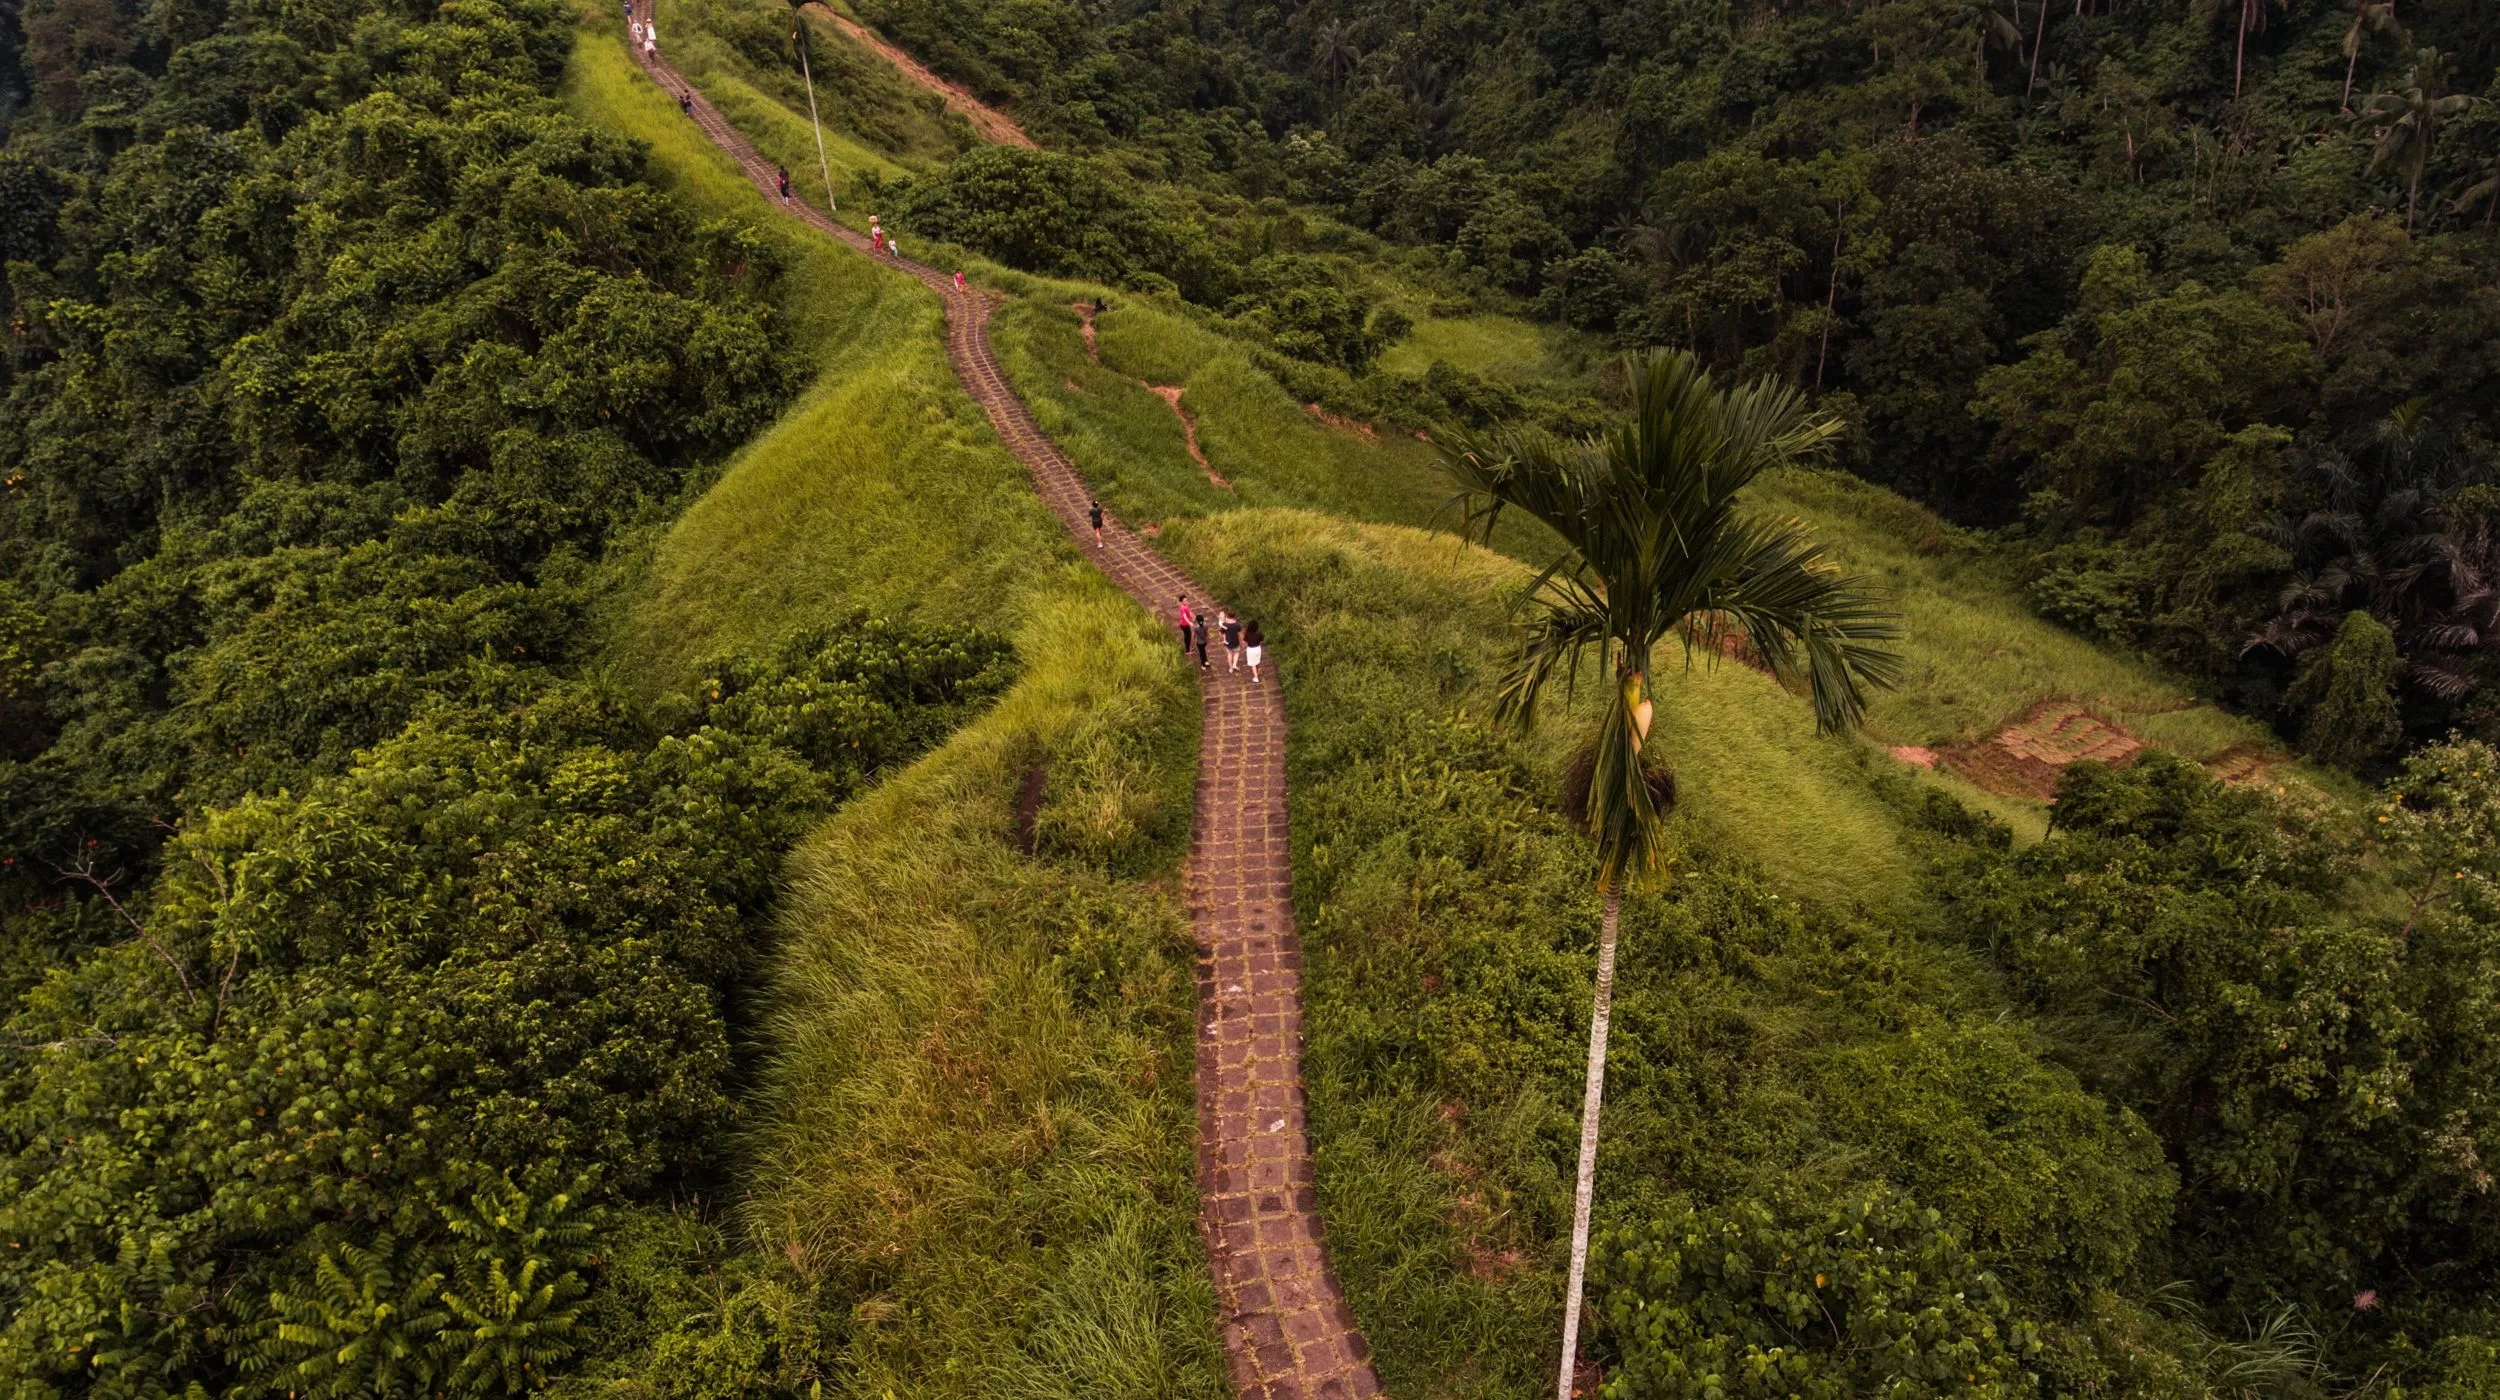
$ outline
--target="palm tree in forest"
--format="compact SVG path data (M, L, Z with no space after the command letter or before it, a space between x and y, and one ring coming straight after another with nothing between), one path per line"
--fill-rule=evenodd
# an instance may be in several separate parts
M2354 17L2342 40L2342 51L2348 59L2347 77L2341 102L2342 112L2351 113L2350 99L2356 73L2358 56L2369 33L2393 31L2402 34L2404 28L2395 20L2395 0L2356 0Z
M2234 101L2241 96L2244 84L2245 53L2247 36L2252 32L2264 32L2277 0L2197 0L2198 7L2209 17L2217 16L2228 10L2236 10L2237 32L2235 54Z
M2406 227L2410 230L2415 222L2422 177L2436 145L2439 131L2448 119L2468 111L2475 99L2467 95L2446 93L2445 59L2437 49L2418 49L2414 64L2397 88L2377 94L2355 118L2356 123L2375 127L2376 137L2370 168L2373 173L2390 166L2405 174L2408 190Z
M1332 92L1341 88L1346 78L1362 57L1343 23L1332 23L1319 36L1314 49L1315 61L1320 71L1327 74Z
M1584 1096L1559 1394L1569 1400L1575 1367L1621 896L1627 884L1664 875L1664 784L1642 757L1654 712L1647 679L1657 649L1672 638L1715 657L1740 638L1779 677L1806 683L1820 730L1848 729L1862 718L1868 689L1897 683L1903 662L1881 644L1903 635L1898 615L1883 608L1868 580L1842 573L1796 522L1758 518L1738 509L1738 492L1765 469L1821 454L1839 425L1811 411L1798 391L1763 380L1723 390L1690 353L1655 351L1625 361L1634 396L1628 420L1609 432L1575 442L1535 429L1436 433L1445 469L1460 486L1461 533L1485 541L1506 510L1517 509L1555 531L1567 549L1526 588L1520 648L1499 681L1496 718L1522 733L1534 722L1543 691L1559 675L1573 686L1586 662L1609 680L1597 731L1581 762L1589 778L1584 820L1596 847L1602 914Z
M824 6L828 13L833 13L825 0L789 0L793 21L792 43L799 56L810 107L811 124L820 156L820 169L828 199L828 212L838 212L833 190L812 81L812 70L808 57L808 49L812 46L808 27L804 21L804 9L807 4L814 3Z

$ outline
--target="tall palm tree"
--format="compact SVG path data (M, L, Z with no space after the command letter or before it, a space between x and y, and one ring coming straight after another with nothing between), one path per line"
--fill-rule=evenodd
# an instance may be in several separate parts
M1523 732L1534 722L1541 694L1559 674L1574 684L1584 662L1613 672L1595 739L1585 820L1597 850L1602 916L1587 1066L1558 1396L1570 1400L1576 1357L1621 897L1625 884L1663 874L1664 814L1641 755L1655 714L1646 677L1658 647L1673 637L1713 655L1740 635L1781 678L1806 681L1820 730L1850 728L1862 718L1868 687L1890 687L1902 674L1902 660L1880 644L1903 635L1897 615L1882 608L1868 581L1841 573L1795 521L1765 520L1740 511L1735 497L1763 469L1818 455L1839 431L1793 390L1765 380L1723 390L1690 353L1654 351L1625 361L1634 396L1629 419L1609 432L1574 442L1537 430L1437 433L1444 468L1460 486L1461 532L1483 541L1507 509L1519 509L1555 531L1567 551L1532 580L1522 600L1529 613L1516 655L1500 680L1496 717Z
M2373 173L2386 166L2403 171L2408 182L2407 229L2414 225L2423 174L2436 145L2438 133L2447 120L2468 110L2475 103L2473 96L2446 93L2445 56L2434 48L2417 49L2415 62L2397 88L2377 94L2355 118L2357 124L2373 125L2377 133L2370 168Z
M803 13L806 4L817 3L833 13L824 0L788 0L793 18L792 42L798 53L809 101L811 121L820 158L820 171L828 199L828 212L839 213L830 178L830 174L812 82L812 71L808 58L808 51L812 44Z
M2395 0L2356 0L2354 16L2342 40L2342 50L2348 58L2347 76L2340 109L2347 113L2351 112L2350 98L2357 67L2357 58L2369 33L2392 31L2403 34L2403 27L2395 20Z

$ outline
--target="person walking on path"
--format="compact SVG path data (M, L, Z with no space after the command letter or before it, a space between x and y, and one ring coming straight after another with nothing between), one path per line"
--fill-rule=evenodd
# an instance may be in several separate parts
M1089 520L1098 549L1105 547L1103 532L1105 516L1098 500L1090 500L1089 505Z
M1258 622L1252 621L1247 624L1243 634L1247 662L1253 683L1260 683L1259 669L1263 658L1263 634Z
M636 47L640 46L644 27L639 19L631 18L630 6L628 10L629 20L629 28L633 43Z
M693 116L693 101L690 89L680 92L678 99L681 113L689 117Z
M959 296L966 291L966 281L964 273L959 268L954 274L954 290Z
M644 54L648 57L656 57L656 20L645 20L642 32ZM690 103L681 95L681 104L690 109Z
M1228 660L1228 674L1236 673L1240 667L1243 630L1241 621L1230 613L1228 609L1219 609L1218 628Z
M872 247L877 253L882 254L885 249L885 234L877 218L872 215L870 232Z
M1185 656L1190 650L1196 618L1186 595L1182 593L1179 597L1177 615L1181 647Z
M786 207L790 202L791 194L791 176L786 167L777 167L777 183L780 202Z
M1202 623L1196 630L1194 640L1197 660L1202 672L1210 669L1208 649L1210 627Z

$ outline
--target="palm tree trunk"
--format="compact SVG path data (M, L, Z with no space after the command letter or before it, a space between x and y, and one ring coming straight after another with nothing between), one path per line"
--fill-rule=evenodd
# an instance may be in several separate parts
M838 213L829 172L829 163L822 138L821 127L812 85L812 74L807 55L809 44L806 35L804 19L802 15L798 19L798 29L794 37L798 39L803 73L810 105L811 122L820 156L820 173L827 193L829 213Z
M2235 78L2234 97L2235 101L2241 97L2244 73L2245 40L2249 30L2250 18L2250 7L2256 0L2243 0L2241 11L2235 57Z
M2346 113L2350 113L2350 95L2354 83L2357 66L2358 45L2356 42L2353 53L2348 56L2348 65L2347 76L2341 103L2341 110Z
M1621 896L1618 886L1605 891L1591 1027L1575 1195L1575 1204L1557 1400L1572 1400L1577 1358L1579 1324L1584 1289L1607 1040L1611 1021L1611 1000Z
M2030 73L2026 88L2026 97L2030 96L2036 86L2041 50L2044 45L2046 24L2049 10L2048 0L2041 0L2041 6L2030 63Z

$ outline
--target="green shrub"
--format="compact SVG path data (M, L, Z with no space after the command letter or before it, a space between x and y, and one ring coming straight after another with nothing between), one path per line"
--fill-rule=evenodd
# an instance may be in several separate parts
M2230 1229L2185 1228L2172 1234L2172 1265L2219 1299L2264 1312L2285 1299L2331 1311L2370 1291L2382 1315L2411 1321L2470 1300L2500 1252L2500 1216L2483 1167L2500 1142L2475 1105L2500 1070L2500 996L2487 971L2500 956L2500 752L2471 743L2439 746L2414 759L2358 833L2332 812L2310 823L2156 750L2123 771L2078 763L2060 783L2055 838L2023 850L1977 852L1943 871L1939 887L1952 923L2003 962L2016 988L2055 1028L2088 1086L2143 1115L2180 1169L2179 1221L2231 1221Z
M357 1351L361 1367L390 1351L455 1396L534 1388L575 1346L572 1306L588 1286L596 1214L559 1224L566 1203L645 1202L704 1179L738 1119L729 1008L745 980L783 851L866 776L924 744L1006 682L1002 644L979 636L921 634L865 621L793 641L776 659L713 664L714 688L643 714L586 683L543 684L517 707L440 705L336 776L213 812L172 839L162 880L126 907L129 936L54 972L9 1017L0 1100L0 1383L58 1386L107 1366L115 1384L216 1377L248 1354L274 1394L301 1385L364 1394L373 1374L325 1369L354 1319L416 1300L449 1318ZM595 1169L596 1192L551 1193Z
M942 172L901 185L892 200L893 218L916 233L957 243L1027 271L1131 285L1148 273L1168 278L1194 299L1206 298L1212 273L1203 237L1191 226L1175 227L1168 213L1089 161L1068 155L1011 146L979 148L948 165Z
M2346 614L2328 648L2312 655L2287 699L2287 705L2308 710L2302 725L2302 749L2319 762L2357 769L2392 748L2402 735L2395 685L2404 667L2391 632L2368 612L2356 610Z
M2040 1347L2033 1328L2019 1319L2007 1292L1937 1214L1896 1193L1874 1192L1817 1208L1772 1209L1752 1200L1702 1212L1687 1206L1641 1225L1612 1230L1591 1252L1597 1304L1621 1360L1602 1393L1611 1400L1943 1400L1997 1400L2037 1393L2025 1363Z

